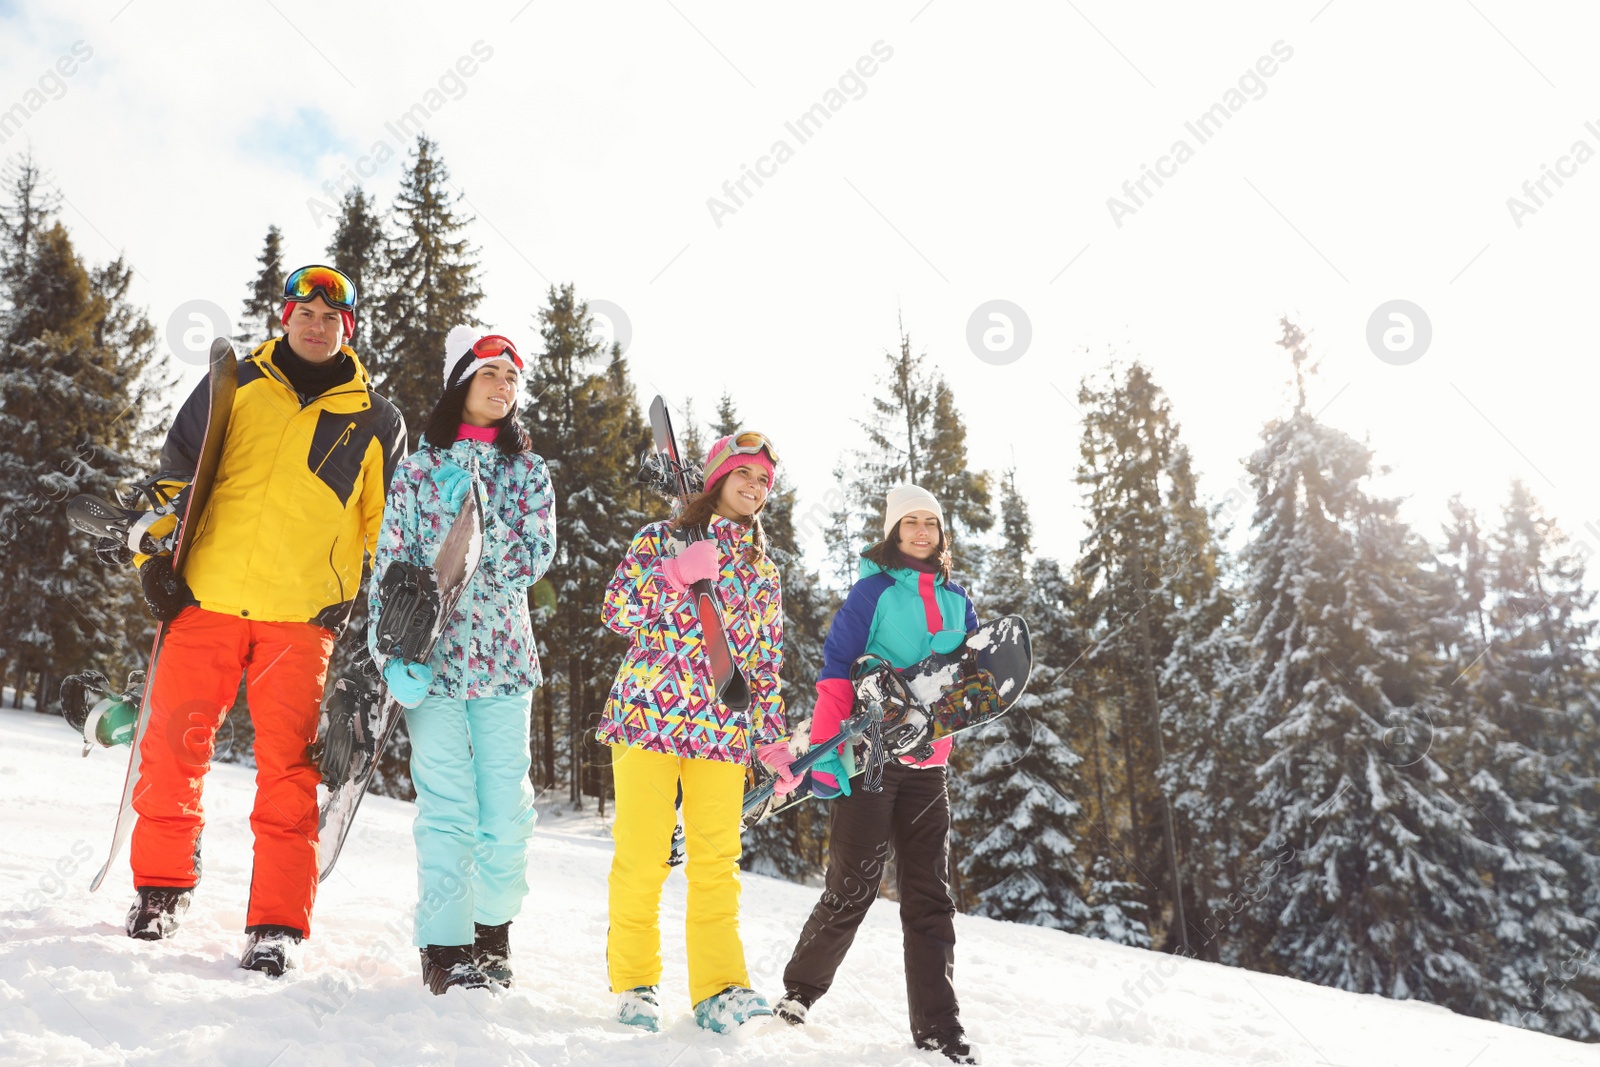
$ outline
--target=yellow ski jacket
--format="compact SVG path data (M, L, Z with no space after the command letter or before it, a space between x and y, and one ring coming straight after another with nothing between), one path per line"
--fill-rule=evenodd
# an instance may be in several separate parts
M279 337L261 344L241 365L227 435L211 497L194 530L183 576L202 609L261 621L310 622L338 632L342 628L360 588L364 555L377 549L387 485L406 448L405 421L394 406L371 390L370 376L350 347L341 349L355 364L354 378L315 397L301 397L270 358L275 345L288 343ZM203 379L180 409L162 448L160 484L173 492L193 477L207 421L209 386ZM175 526L176 518L164 518L149 530L158 537Z

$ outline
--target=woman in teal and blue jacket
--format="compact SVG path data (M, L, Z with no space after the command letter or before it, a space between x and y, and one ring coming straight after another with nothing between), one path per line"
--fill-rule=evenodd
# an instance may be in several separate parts
M962 1029L952 980L955 936L948 870L950 817L946 765L953 737L934 743L932 755L921 761L891 762L885 766L881 792L851 791L849 781L812 769L813 793L832 800L825 890L807 921L784 974L786 992L773 1011L793 1025L804 1023L809 1007L827 991L877 891L891 844L896 857L911 1031L915 1043L959 1063L975 1062ZM881 656L897 669L910 666L929 656L942 632L941 648L979 626L968 594L949 580L951 558L940 504L927 490L908 484L887 493L883 540L864 551L859 576L828 630L810 735L813 746L833 739L853 706L850 666L865 652Z
M418 902L414 935L422 957L423 982L433 992L511 983L509 927L527 894L526 851L536 816L530 779L530 699L541 678L528 607L528 589L544 575L556 550L551 478L517 418L521 358L509 339L456 326L446 343L444 389L425 426L422 446L400 463L391 481L370 587L369 647L392 695L404 706L412 750L410 768L417 795ZM463 503L476 486L483 506L483 549L478 566L426 664L384 661L375 648L376 623L381 613L381 576L392 560L430 566Z

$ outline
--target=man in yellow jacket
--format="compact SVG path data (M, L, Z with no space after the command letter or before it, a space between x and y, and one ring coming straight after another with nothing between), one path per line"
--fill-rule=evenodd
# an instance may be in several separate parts
M293 947L308 935L317 881L318 772L307 751L315 736L329 656L360 589L363 557L376 549L389 478L405 451L406 429L398 410L372 390L369 375L345 340L353 330L356 292L348 277L330 267L310 266L291 273L285 287L284 337L268 340L242 361L224 449L209 503L196 522L181 579L165 555L136 559L150 613L168 624L148 693L150 722L143 736L131 860L138 897L126 921L129 936L152 941L174 933L200 875L201 785L211 757L214 734L233 702L243 673L254 732L258 790L251 818L256 850L245 930L250 937L240 966L277 975L293 962ZM161 478L169 487L192 478L207 419L208 383L202 380L180 410L163 445Z

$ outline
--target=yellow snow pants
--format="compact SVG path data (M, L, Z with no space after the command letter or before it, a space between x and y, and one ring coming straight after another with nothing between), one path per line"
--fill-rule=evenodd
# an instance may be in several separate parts
M745 771L742 765L614 746L612 754L616 800L613 834L615 849L609 880L608 970L613 993L660 983L662 968L659 912L676 821L675 801L681 781L687 857L685 867L688 884L685 931L691 1000L694 1004L731 986L750 986L739 929L740 824Z

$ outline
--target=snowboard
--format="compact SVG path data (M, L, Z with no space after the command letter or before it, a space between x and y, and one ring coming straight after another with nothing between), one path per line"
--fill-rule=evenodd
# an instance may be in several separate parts
M1009 615L984 623L951 652L935 652L907 668L895 669L877 657L861 657L856 666L869 668L852 674L855 697L852 715L839 735L856 749L856 776L872 774L886 758L922 759L932 754L933 742L982 727L1009 711L1025 689L1032 667L1031 639L1026 622L1019 616ZM748 829L811 797L809 776L790 794L777 798L772 789L775 779L756 761L757 782L745 795L743 829ZM818 745L791 766L795 773L810 767L810 758L833 745ZM879 755L870 751L872 744L882 744Z
M320 753L318 881L325 881L334 868L391 733L405 709L390 695L369 658L356 676L337 679L325 697L319 723ZM476 469L472 471L472 487L440 545L431 568L417 568L398 560L391 562L384 576L372 576L386 588L380 618L372 621L379 629L379 651L386 655L402 654L408 662L426 662L478 567L484 546L482 503Z
M701 626L704 650L709 660L718 700L731 710L744 711L749 707L750 695L747 682L735 661L725 634L720 600L711 581L703 579L691 585L690 591ZM685 505L693 494L703 490L704 474L698 464L681 456L664 399L658 394L649 407L655 452L647 456L639 477L642 482ZM707 531L700 527L684 527L681 532L689 543L706 539Z
M173 571L181 577L212 490L223 450L237 384L238 362L230 341L218 337L210 346L207 424L191 482L180 496L182 515L172 537ZM132 832L132 805L141 766L140 747L150 720L149 698L150 686L145 686L141 694L138 716L130 746L129 764L113 831L113 839L107 859L90 884L91 892L99 888ZM91 514L107 519L109 505L92 497L79 496L68 502L68 519L76 528L102 536L113 527L103 520L99 525L90 521ZM148 513L142 512L127 528L127 547L131 552L154 547L146 533ZM146 676L153 678L167 624L157 623ZM177 501L165 505L169 514L177 507Z

